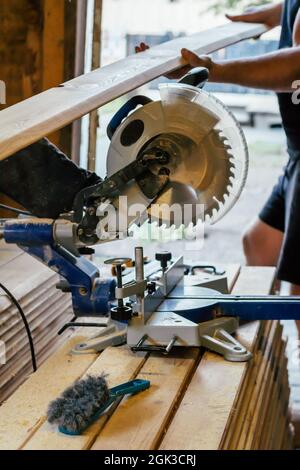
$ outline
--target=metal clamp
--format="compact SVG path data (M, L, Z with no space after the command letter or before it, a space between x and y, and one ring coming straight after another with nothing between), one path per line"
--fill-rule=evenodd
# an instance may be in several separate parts
M233 362L245 362L250 360L253 356L251 352L247 350L244 346L233 337L231 333L235 331L238 325L237 319L232 318L219 318L199 325L200 339L201 346L206 348L223 356L225 360Z
M168 355L175 344L177 340L177 336L173 336L173 337L167 346L159 345L144 345L145 341L148 339L148 335L144 335L136 345L136 346L131 347L132 352L141 352L139 351L148 352L157 352L165 354L163 355Z
M98 352L102 351L108 347L122 345L126 343L127 337L127 327L120 329L114 324L110 322L105 329L97 334L96 337L88 339L87 341L76 344L72 351L73 354L85 354L93 352Z

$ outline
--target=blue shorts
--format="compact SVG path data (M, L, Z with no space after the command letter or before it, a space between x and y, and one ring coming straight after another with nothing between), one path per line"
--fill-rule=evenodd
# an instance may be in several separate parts
M265 205L259 214L259 218L268 225L280 231L284 234L282 247L278 263L278 279L295 284L300 285L300 158L290 158L288 163L273 190Z

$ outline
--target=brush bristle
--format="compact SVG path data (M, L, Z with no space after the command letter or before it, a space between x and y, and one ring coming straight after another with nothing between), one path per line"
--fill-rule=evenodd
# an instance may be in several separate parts
M60 397L50 403L48 409L47 416L49 423L56 424L71 433L79 433L89 425L91 420L95 413L107 403L109 399L109 390L104 376L97 377L93 376L89 376L81 380L77 380L74 384L65 390Z

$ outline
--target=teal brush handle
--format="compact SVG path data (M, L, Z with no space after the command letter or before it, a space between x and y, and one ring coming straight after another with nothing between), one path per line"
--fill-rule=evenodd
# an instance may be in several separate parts
M72 432L62 426L59 426L59 431L64 434L72 436L80 435L104 413L111 404L119 398L125 395L130 394L134 394L147 389L150 387L150 381L144 380L136 379L112 388L109 391L110 395L108 401L92 416L88 425L84 427L78 432Z
M136 379L123 384L117 386L110 389L110 399L116 400L118 398L125 395L130 394L134 394L147 389L150 387L150 381L146 380L144 380Z

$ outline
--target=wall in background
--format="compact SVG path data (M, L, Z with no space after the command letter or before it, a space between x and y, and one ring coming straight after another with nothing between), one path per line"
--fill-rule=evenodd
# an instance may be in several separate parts
M44 90L58 85L68 79L73 78L74 74L75 54L76 18L77 0L1 0L0 19L0 79L6 83L6 105L0 105L0 109L15 104ZM70 155L71 151L71 125L61 131L49 136L52 141ZM12 215L0 213L0 215Z

